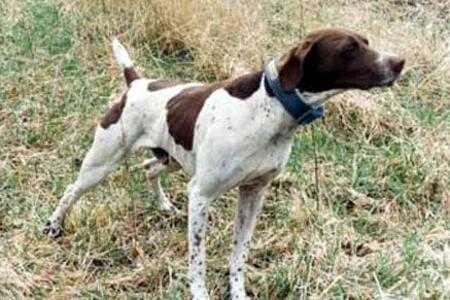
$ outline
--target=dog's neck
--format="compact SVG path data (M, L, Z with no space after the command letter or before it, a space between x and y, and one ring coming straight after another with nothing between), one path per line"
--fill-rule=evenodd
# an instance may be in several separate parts
M265 94L270 100L275 101L282 105L283 109L280 115L288 120L293 121L293 126L301 125L306 125L318 118L323 117L323 109L322 105L326 100L339 93L343 92L343 90L332 90L320 92L315 92L301 91L301 87L290 91L285 91L282 87L279 81L279 73L273 59L265 68L263 74L262 86L260 86L264 91Z
M321 92L309 92L305 91L301 92L298 89L297 91L300 95L304 102L314 107L318 106L322 104L332 97L341 93L345 91L344 89L332 89L334 90L330 90Z
M280 76L281 73L280 66L277 59L274 59L265 65L263 72L264 84L266 94L270 97L276 98L299 125L306 125L318 118L323 117L323 109L322 104L331 97L343 91L343 90L334 89L321 92L310 92L302 88L301 83L293 90L286 90L282 84Z

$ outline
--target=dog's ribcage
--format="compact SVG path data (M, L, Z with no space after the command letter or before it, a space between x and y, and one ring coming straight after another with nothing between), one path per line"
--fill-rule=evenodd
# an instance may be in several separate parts
M243 100L230 96L224 89L219 89L212 93L206 101L196 121L194 136L193 149L189 151L177 144L169 133L166 118L167 113L166 105L169 100L185 88L197 84L185 84L151 92L147 88L148 81L144 80L134 82L128 93L128 103L123 115L133 114L134 126L142 127L142 134L136 142L136 147L160 147L167 151L183 168L187 173L199 176L208 176L212 184L221 186L225 189L269 173L275 173L286 164L292 143L291 123L284 109L273 99L267 97L264 90L260 88L250 98Z

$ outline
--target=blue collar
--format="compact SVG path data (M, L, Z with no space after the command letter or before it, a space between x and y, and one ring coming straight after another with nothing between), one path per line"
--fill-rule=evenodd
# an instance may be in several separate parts
M267 64L264 71L264 83L267 93L272 96L273 95L283 106L299 125L305 125L310 123L319 118L324 117L324 108L322 105L312 106L306 103L302 98L300 93L296 90L285 91L281 86L280 82L278 79L278 72L276 68L276 60L274 59Z

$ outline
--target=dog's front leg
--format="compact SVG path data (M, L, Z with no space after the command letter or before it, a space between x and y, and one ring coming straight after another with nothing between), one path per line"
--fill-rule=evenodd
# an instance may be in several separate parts
M191 294L193 299L198 300L209 299L205 281L206 260L205 243L205 235L207 228L208 209L209 205L215 196L210 193L207 193L201 184L197 182L194 177L189 185L188 225L189 260L189 277Z
M245 288L245 262L248 254L250 242L255 225L257 216L262 207L264 190L267 183L266 181L262 181L255 184L243 186L239 187L239 196L237 212L235 219L234 228L233 248L230 260L230 277L231 299L247 299Z

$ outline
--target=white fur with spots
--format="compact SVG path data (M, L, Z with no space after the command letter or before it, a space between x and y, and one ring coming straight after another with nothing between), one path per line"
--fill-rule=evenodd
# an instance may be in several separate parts
M278 101L268 96L261 77L259 88L245 101L233 97L223 88L218 89L211 94L205 102L197 119L194 134L193 149L188 151L176 143L168 131L166 105L169 100L187 87L198 85L198 83L182 84L155 91L148 91L149 79L138 79L133 81L126 92L126 104L118 122L104 129L99 125L96 130L95 139L91 148L84 159L77 179L67 189L45 228L45 232L51 236L59 235L64 217L77 199L87 190L98 183L114 170L124 156L140 148L163 148L192 177L188 185L189 204L188 209L189 276L191 294L194 299L208 299L208 294L205 280L206 260L205 241L209 207L212 201L231 188L239 187L240 191L234 231L233 246L230 262L230 282L232 299L245 299L245 264L257 215L262 206L264 189L274 176L278 174L287 163L292 146L297 125ZM154 159L147 162L150 185L159 198L162 209L176 210L163 192L158 175L169 168ZM123 69L132 66L131 60L123 46L115 39L114 50L118 61ZM338 91L317 95L309 94L304 96L312 103L320 103Z

